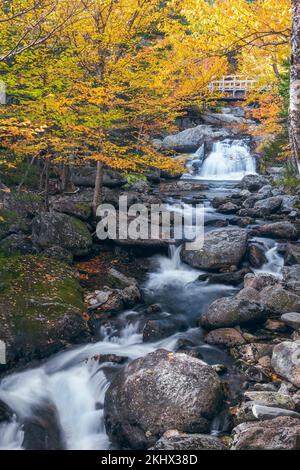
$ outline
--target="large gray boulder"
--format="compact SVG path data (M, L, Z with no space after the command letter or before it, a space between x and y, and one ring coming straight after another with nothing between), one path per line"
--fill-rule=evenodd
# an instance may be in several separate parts
M300 420L296 418L286 417L279 417L274 419L252 423L247 422L239 425L233 431L234 435L234 439L232 447L233 450L299 450Z
M278 211L280 208L282 204L282 197L271 197L269 198L257 201L254 205L254 212L257 217L265 217Z
M217 271L222 269L226 269L239 266L246 252L248 236L246 230L234 228L226 230L215 230L206 235L203 248L201 250L193 251L184 250L182 253L182 260L188 264L195 268L203 269L211 271Z
M200 323L203 327L208 329L227 328L245 324L260 322L264 321L266 318L266 312L263 306L258 303L229 297L231 298L222 298L218 299L211 304L206 313L203 314L200 319Z
M294 293L283 288L283 287L274 285L266 287L261 291L260 296L260 301L265 307L271 311L282 314L294 311L296 312L299 311L300 313L300 297Z
M257 226L254 230L254 235L258 236L274 238L275 239L297 240L299 236L298 230L294 225L289 222L274 222L276 223L266 224L261 226Z
M243 178L243 179L240 184L241 188L253 192L260 190L263 186L268 185L269 182L268 179L260 175L248 175Z
M76 218L70 216L63 213L51 212L47 213L42 213L34 218L32 226L32 236L34 244L43 250L55 246L60 246L75 256L84 256L90 253L92 246L92 237L86 225L81 221Z
M275 347L273 351L272 362L272 366L276 373L283 377L289 381L297 387L300 388L300 342L296 341L297 342L284 342L279 344Z
M229 114L212 113L206 112L201 115L202 120L207 124L220 126L227 125L239 125L250 122L242 117Z
M78 186L89 187L95 187L96 170L96 166L82 166L80 167L73 167L71 170L71 178L73 183ZM107 187L118 187L122 186L126 184L126 180L121 174L116 171L112 170L105 170L103 177L103 185Z
M214 130L212 126L206 125L199 125L199 126L187 129L177 134L168 136L164 138L162 145L164 149L168 150L172 150L184 153L195 152L207 139L212 140L220 139L228 137L231 134L225 129Z
M158 350L134 361L118 374L106 393L104 408L106 429L109 436L112 440L124 446L136 449L147 448L155 444L166 431L172 429L188 433L204 433L209 432L211 420L215 417L219 410L223 396L221 383L217 375L211 367L199 360L181 353L172 353L165 350Z

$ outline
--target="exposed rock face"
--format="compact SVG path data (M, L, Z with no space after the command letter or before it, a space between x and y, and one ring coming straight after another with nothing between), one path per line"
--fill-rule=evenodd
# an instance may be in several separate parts
M268 181L265 177L258 175L246 175L241 182L241 188L253 192L260 190L263 186L268 185Z
M203 144L206 139L215 140L225 138L231 134L227 130L223 129L214 130L212 126L206 125L200 125L193 128L187 129L177 134L168 136L164 139L162 145L164 149L170 150L174 150L178 152L188 153L189 152L195 152Z
M147 320L143 329L143 342L152 342L157 341L160 339L168 337L172 334L178 331L182 331L188 329L188 324L186 320L183 316L177 317L170 316L164 319L153 319Z
M257 236L268 237L276 239L297 240L299 236L299 233L296 227L292 224L288 222L274 222L276 223L267 224L259 226L254 229L254 234Z
M60 246L71 253L76 256L84 256L90 253L92 246L92 237L86 225L79 220L63 213L49 212L51 213L42 213L34 218L32 229L34 243L41 249L46 249L52 246Z
M248 120L243 118L239 116L235 116L231 114L226 114L212 113L206 112L201 115L202 120L206 123L208 124L215 125L241 125L241 124L249 122Z
M280 286L268 286L261 291L260 296L261 303L272 311L279 313L287 313L293 311L297 312L298 310L300 313L300 297L292 292L286 290Z
M222 230L216 230L211 232L205 238L203 249L196 251L190 251L184 250L182 253L182 260L188 264L196 268L214 271L231 268L233 266L238 267L246 251L248 235L246 231L242 229L234 229Z
M261 268L267 261L264 248L260 245L254 243L249 246L248 251L248 258L251 265L255 268Z
M221 329L214 330L208 333L205 337L205 342L209 344L214 345L230 347L239 344L244 344L245 340L242 335L241 332L236 329L230 328L219 328Z
M235 450L299 450L300 448L299 438L300 432L300 420L296 418L286 417L280 417L266 421L254 423L244 423L238 426L234 430L234 439L232 449Z
M88 166L84 166L71 169L71 175L72 181L75 185L79 186L88 187L95 187L96 167ZM105 170L103 178L103 185L107 187L118 187L122 186L126 184L126 180L118 172L111 170Z
M205 314L204 313L200 319L200 324L205 328L211 329L233 327L237 325L241 325L250 323L263 322L266 318L266 311L260 304L234 298L221 298L212 303Z
M228 450L226 446L217 438L209 435L201 434L187 434L176 431L167 431L163 436L150 450L191 450Z
M259 291L263 289L268 286L273 286L277 284L278 284L278 278L269 274L263 273L258 273L254 274L247 274L244 279L244 287L248 289L248 288L255 289Z
M296 312L288 312L290 313L286 313L281 316L281 320L287 325L292 328L296 330L300 330L300 313Z
M282 204L282 198L280 197L269 197L271 198L264 199L256 202L254 206L255 215L259 217L265 217L279 210Z
M147 448L154 444L167 430L172 429L188 433L208 432L211 421L218 411L222 400L222 388L219 378L212 368L201 361L186 355L178 353L174 354L164 350L158 350L142 358L134 361L118 374L107 391L105 402L105 423L108 434L112 440L130 448Z
M92 204L87 202L74 201L71 199L66 198L58 201L53 206L55 211L64 213L78 218L84 221L86 221L91 217L92 213Z
M90 339L90 333L87 323L83 317L84 306L81 289L71 269L67 266L55 260L30 255L19 257L13 257L1 260L0 275L1 290L0 295L0 338L5 341L7 353L7 369L19 361L28 362L36 358L40 359L48 356L61 349L70 343L81 343Z
M289 381L297 387L300 388L300 342L285 342L281 343L276 346L273 351L272 362L272 366L276 373L283 377Z

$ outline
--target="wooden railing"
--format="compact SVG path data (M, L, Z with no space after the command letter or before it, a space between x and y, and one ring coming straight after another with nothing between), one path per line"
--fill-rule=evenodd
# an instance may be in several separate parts
M215 91L223 93L229 92L235 95L236 92L242 92L246 93L254 87L256 80L244 77L239 75L233 76L225 76L220 80L214 81L209 84L209 89L213 92Z

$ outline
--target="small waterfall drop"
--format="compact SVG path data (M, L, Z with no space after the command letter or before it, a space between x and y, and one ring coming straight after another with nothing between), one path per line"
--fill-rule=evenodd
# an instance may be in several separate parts
M200 170L196 176L197 179L216 180L241 180L245 175L252 174L256 174L256 165L254 157L251 155L249 147L245 141L241 140L234 140L234 141L227 139L227 140L215 143L212 151L208 157L205 160Z

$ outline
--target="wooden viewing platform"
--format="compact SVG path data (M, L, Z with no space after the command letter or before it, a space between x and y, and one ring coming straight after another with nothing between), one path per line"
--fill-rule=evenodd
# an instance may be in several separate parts
M234 75L230 76L225 76L220 80L214 81L209 84L209 90L213 92L227 93L231 93L234 98L237 93L241 93L245 94L255 86L256 80L254 79L246 78L240 75Z

